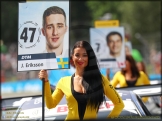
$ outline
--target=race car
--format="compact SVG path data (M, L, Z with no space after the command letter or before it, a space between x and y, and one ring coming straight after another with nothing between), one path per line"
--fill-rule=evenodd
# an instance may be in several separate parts
M39 95L37 96L21 98L20 100L16 101L14 101L15 106L14 104L12 107L8 107L5 104L5 100L3 100L2 105L3 103L1 118L1 120L38 120L36 121L42 120L42 99L41 95ZM125 119L160 119L160 115L152 115L143 102L142 103L141 96L138 96L140 95L135 93L135 92L124 89L117 89L118 92L122 98L124 102L125 106L123 110L118 118ZM55 108L51 109L48 109L45 105L44 110L44 120L65 120L68 110L65 97L63 97L63 98L60 102ZM106 102L101 105L99 111L97 119L100 120L105 120L107 116L111 111L113 108L113 103L107 98L106 97ZM6 100L6 101L10 101L8 100L10 99Z

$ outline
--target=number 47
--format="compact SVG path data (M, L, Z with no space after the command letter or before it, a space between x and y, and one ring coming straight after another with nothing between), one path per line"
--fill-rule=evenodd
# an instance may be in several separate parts
M24 42L27 42L28 36L27 37L28 32L27 34L28 28L26 27L25 27L22 32L20 36L20 39L24 39ZM36 28L29 28L29 32L30 31L32 31L31 38L30 37L30 42L33 42L33 40Z

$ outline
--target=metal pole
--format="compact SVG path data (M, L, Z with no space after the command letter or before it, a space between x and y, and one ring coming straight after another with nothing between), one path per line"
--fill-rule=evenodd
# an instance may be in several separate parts
M45 79L43 77L42 82L42 121L44 121L44 91Z

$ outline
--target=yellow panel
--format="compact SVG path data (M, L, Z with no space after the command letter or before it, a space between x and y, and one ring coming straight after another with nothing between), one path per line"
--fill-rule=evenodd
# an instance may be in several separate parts
M107 27L105 28L110 27L118 27L119 25L119 21L117 20L105 20L101 21L95 21L95 27L98 28L102 28Z

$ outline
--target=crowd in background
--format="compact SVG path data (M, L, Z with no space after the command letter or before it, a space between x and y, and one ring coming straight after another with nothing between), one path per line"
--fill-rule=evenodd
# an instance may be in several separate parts
M25 72L27 71L21 72L17 72L17 46L14 42L14 45L13 43L9 45L5 45L1 39L1 82L7 82L11 81L26 80L34 79L38 78L38 71L31 71ZM156 50L157 49L154 49L150 50L150 64L152 68L152 70L151 74L161 74L161 66L162 54L161 52Z
M162 67L161 63L162 59L162 54L159 50L159 52L154 49L152 49L150 53L150 60L152 67L153 65L153 69L156 75L157 74L161 74L162 72L161 67Z
M12 43L13 44L8 45L4 45L2 39L1 41L1 82L17 81L21 80L32 79L38 78L38 71L34 71L22 72L17 72L17 45Z

